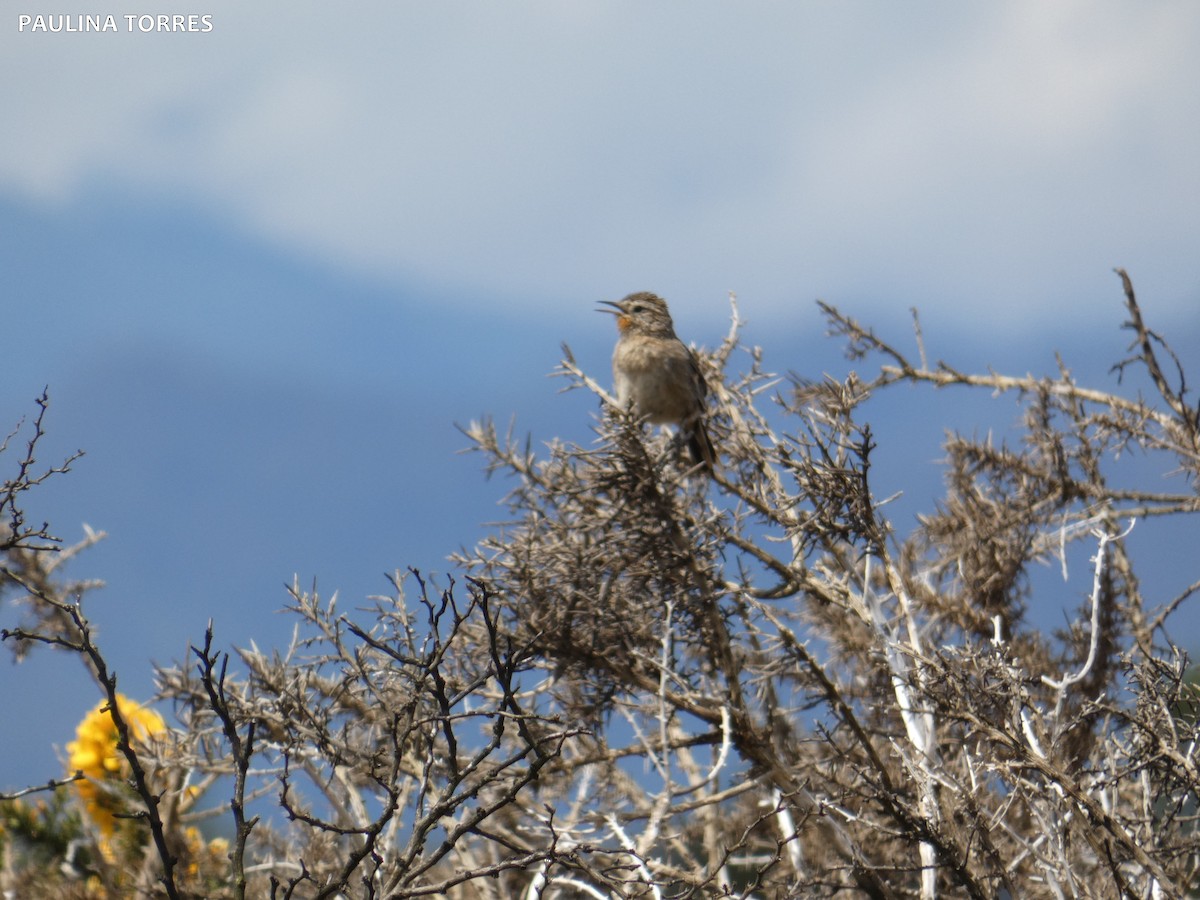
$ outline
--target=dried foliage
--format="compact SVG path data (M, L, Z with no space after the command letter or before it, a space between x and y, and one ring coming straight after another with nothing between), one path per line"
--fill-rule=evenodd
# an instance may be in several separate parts
M829 328L872 373L816 383L770 375L752 349L747 373L728 374L739 348L738 310L723 346L701 357L714 399L711 431L723 459L711 482L680 459L677 445L633 420L567 354L561 372L571 387L595 392L604 409L592 447L554 441L543 456L482 422L466 430L490 469L513 477L510 520L458 559L467 581L434 589L413 572L394 578L394 594L348 614L293 586L296 639L284 652L214 650L212 628L187 663L160 672L161 698L173 704L178 725L150 747L122 746L145 773L134 784L147 834L137 892L164 896L545 898L604 897L1187 897L1200 861L1196 700L1165 622L1200 582L1165 604L1144 598L1125 539L1137 519L1174 517L1184 529L1200 507L1200 410L1189 404L1182 365L1144 321L1129 278L1120 271L1133 341L1117 372L1143 372L1156 396L1132 398L1079 385L1064 365L1049 379L972 373L927 361L918 328L919 361L825 304ZM903 384L1017 395L1024 411L1020 433L1006 443L951 434L946 440L945 497L913 527L901 532L872 488L873 437L861 407ZM3 636L21 650L39 642L75 651L108 678L82 612L82 588L56 584L46 532L4 546L4 576L21 591L30 620ZM1075 544L1092 549L1077 619L1063 634L1044 634L1028 621L1037 564L1066 560ZM186 830L214 796L230 839L227 866L188 865ZM1162 464L1176 490L1138 489L1116 473L1132 450Z

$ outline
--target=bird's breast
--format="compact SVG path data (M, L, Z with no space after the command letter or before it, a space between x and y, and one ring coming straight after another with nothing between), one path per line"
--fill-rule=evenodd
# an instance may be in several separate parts
M685 360L669 348L646 342L621 341L617 346L613 359L614 382L618 401L623 407L632 405L635 411L655 424L678 423L689 416L695 403Z

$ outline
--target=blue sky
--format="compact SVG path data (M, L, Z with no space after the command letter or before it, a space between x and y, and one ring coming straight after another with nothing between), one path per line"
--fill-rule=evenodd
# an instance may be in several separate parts
M1200 5L1184 2L837 3L553 2L204 3L211 33L35 33L18 30L18 15L52 12L20 1L0 16L0 229L10 343L0 394L4 423L15 424L47 383L53 398L47 458L82 446L89 454L31 510L73 541L86 522L111 536L71 572L109 581L91 607L131 694L150 694L148 659L178 659L211 617L224 644L286 640L282 585L295 575L351 602L386 587L383 572L407 565L446 570L445 555L478 537L506 487L484 479L454 425L488 412L536 436L586 439L591 402L546 379L565 339L588 369L606 380L612 323L594 314L595 301L649 288L669 298L684 339L713 346L724 332L731 289L771 367L814 375L847 367L822 332L813 301L820 296L902 337L911 305L920 307L931 352L968 365L1050 370L1055 347L1102 384L1126 345L1116 265L1130 270L1152 323L1195 359L1200 281ZM70 664L44 655L21 668L0 664L0 716L38 716L3 749L3 785L44 779L58 770L45 748L63 744L94 697ZM893 426L896 484L918 469L933 479L942 417L993 422L992 414L938 396L928 412ZM59 3L53 14L179 11Z

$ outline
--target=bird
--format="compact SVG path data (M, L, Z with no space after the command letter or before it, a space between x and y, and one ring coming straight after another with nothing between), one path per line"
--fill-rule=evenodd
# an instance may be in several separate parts
M705 426L705 411L708 388L694 352L677 337L666 301L654 293L644 291L630 294L618 301L600 301L607 308L599 311L615 314L619 334L612 360L614 383L619 405L632 410L653 424L671 424L677 426L691 458L705 473L712 474L717 458Z

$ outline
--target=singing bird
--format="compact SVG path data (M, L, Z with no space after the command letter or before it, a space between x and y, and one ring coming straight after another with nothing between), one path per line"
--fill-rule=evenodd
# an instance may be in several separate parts
M609 309L601 310L616 315L619 336L613 354L613 374L618 402L654 424L670 424L678 426L693 461L711 474L716 462L716 455L705 426L707 386L694 353L676 335L667 304L661 297L649 292L637 292L617 301L602 301Z

